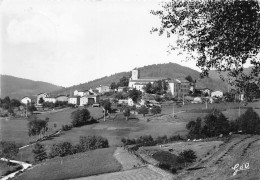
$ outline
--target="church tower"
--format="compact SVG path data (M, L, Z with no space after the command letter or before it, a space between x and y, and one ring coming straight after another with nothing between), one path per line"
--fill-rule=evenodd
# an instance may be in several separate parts
M131 80L138 80L140 76L139 71L139 70L135 68L135 69L132 70L132 75Z

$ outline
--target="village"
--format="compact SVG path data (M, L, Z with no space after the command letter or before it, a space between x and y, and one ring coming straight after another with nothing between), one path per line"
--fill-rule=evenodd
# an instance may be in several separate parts
M149 84L153 85L156 82L160 81L166 84L166 88L165 94L159 94L162 98L166 93L170 93L172 98L179 102L194 103L201 103L205 102L212 103L215 101L218 101L224 97L224 93L220 90L212 90L206 87L196 86L196 82L191 82L184 78L171 80L169 78L161 77L148 77L140 78L140 74L138 69L133 69L131 79L130 77L128 86L120 87L120 86L115 89L111 89L110 85L101 85L95 88L91 88L87 90L75 90L69 95L61 95L53 96L46 93L42 93L38 94L34 100L27 96L21 99L21 103L25 104L30 103L35 103L37 109L42 109L44 103L52 103L61 102L73 105L78 106L94 105L99 106L100 98L105 94L110 92L115 93L119 93L126 92L126 93L130 90L136 89L142 93L142 97L139 101L135 103L131 98L127 97L123 99L117 99L119 104L126 104L130 106L134 105L138 107L145 105L146 101L157 103L154 99L147 99L145 94L150 94L145 91L145 87ZM243 95L239 95L234 91L233 95L236 100L243 100ZM110 102L114 101L111 97Z
M0 4L1 41L0 106L0 180L257 180L260 176L260 23L260 1L222 0L186 1L172 0L168 1L140 0L37 0L2 0Z

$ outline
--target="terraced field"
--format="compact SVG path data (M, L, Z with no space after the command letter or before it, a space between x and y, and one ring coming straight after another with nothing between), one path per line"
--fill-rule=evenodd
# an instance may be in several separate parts
M202 161L196 165L193 169L197 169L192 171L186 171L179 175L177 179L193 180L194 179L208 179L212 180L227 179L259 179L260 177L259 166L260 168L260 136L242 135L236 135L227 143L220 147L218 151L213 154L207 159ZM237 164L241 165L249 162L249 169L240 171L235 175L233 175L234 171L232 168Z

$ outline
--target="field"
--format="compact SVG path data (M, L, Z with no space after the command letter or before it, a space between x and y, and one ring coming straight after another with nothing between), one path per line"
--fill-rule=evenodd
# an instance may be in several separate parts
M202 117L206 115L208 110L205 108L205 104L190 104L179 107L175 106L174 109L177 117L173 118L169 115L167 119L164 116L156 118L152 118L148 114L148 116L144 118L140 115L136 116L141 119L139 120L133 117L135 116L130 117L129 121L125 121L124 115L120 114L113 120L107 120L105 123L101 117L99 123L71 129L73 130L63 132L59 137L46 141L43 142L48 151L50 145L56 142L68 141L74 144L78 142L80 136L95 135L100 135L106 137L109 141L110 146L120 146L122 137L136 138L143 135L151 135L154 137L165 135L175 135L177 134L184 135L188 132L185 127L187 122L194 120L198 117ZM0 139L5 140L11 140L23 145L28 144L33 138L28 139L27 128L27 120L24 118L6 120L2 118L0 123L1 129ZM38 115L40 119L49 118L49 128L53 131L59 129L63 124L67 124L71 122L70 114L77 109L67 109L59 112L54 112ZM222 108L223 112L229 119L233 119L239 115L238 104L236 103L228 103L224 104L218 103L220 104L209 104L208 108ZM27 148L22 150L21 149L17 159L20 160L25 160L32 161L31 152L31 148ZM103 114L101 108L91 108L88 109L95 118L100 118ZM162 115L171 114L173 109L171 104L168 106L163 106L162 111ZM259 108L259 102L249 104L247 105L255 108ZM242 108L241 107L240 113L242 114L246 109ZM259 113L260 115L260 109L255 109ZM149 122L146 121L147 118L151 118ZM54 129L54 123L58 125Z
M60 180L87 176L112 172L121 171L121 164L112 156L116 148L105 148L103 149L99 149L92 151L86 151L88 152L73 155L62 158L57 157L53 159L47 160L46 162L39 164L17 177L16 180L36 180L34 179L41 180Z
M190 149L194 151L197 157L197 161L206 157L217 149L219 148L219 146L224 142L220 141L211 141L207 142L179 142L166 144L162 146L141 147L140 151L145 152L147 152L153 154L156 152L163 151L167 151L172 150L171 154L177 155L183 151L186 150Z

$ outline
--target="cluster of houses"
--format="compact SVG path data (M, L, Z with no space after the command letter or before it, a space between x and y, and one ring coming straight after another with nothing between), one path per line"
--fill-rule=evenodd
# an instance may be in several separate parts
M133 71L132 69L132 75L129 81L129 88L136 88L136 89L141 91L144 92L144 86L145 86L149 83L153 84L155 82L160 80L163 81L167 82L169 86L169 91L172 93L173 97L182 97L187 95L191 92L199 91L200 93L204 95L206 94L211 97L223 97L223 92L220 90L212 91L211 89L204 87L196 87L196 83L190 82L183 78L173 79L175 80L170 80L169 78L161 77L155 77L149 78L151 77L144 78L140 78L140 73L138 69L134 69Z
M152 84L160 80L168 83L168 91L172 93L173 97L181 98L189 94L190 91L194 92L195 91L199 91L203 94L207 94L208 96L215 97L223 97L223 91L213 91L207 88L196 88L196 84L181 78L172 80L168 78L162 77L152 77L140 78L140 71L137 69L133 69L131 78L130 78L128 87L120 87L116 90L119 92L126 88L129 89L137 89L144 93L144 88L148 83ZM43 102L49 102L54 103L58 101L65 102L69 102L67 103L76 105L83 106L88 104L92 104L99 103L100 95L111 90L109 86L100 86L95 89L91 89L82 91L75 90L71 96L64 95L52 96L46 93L41 93L37 95L36 102L36 106L41 106ZM25 104L32 102L32 99L28 97L25 97L20 101ZM130 105L134 103L129 99L121 101L126 101Z
M88 104L92 104L99 103L100 97L101 94L108 91L108 86L103 86L102 88L100 87L97 88L97 90L93 90L91 89L83 91L81 91L75 90L71 96L65 95L63 95L53 96L46 93L40 93L37 95L35 104L36 106L40 106L45 102L55 103L59 101L60 102L66 102L70 104L78 105L79 106L83 106ZM25 97L21 99L21 102L25 104L33 102L32 101L32 99L28 97Z

